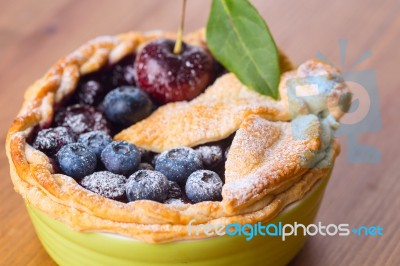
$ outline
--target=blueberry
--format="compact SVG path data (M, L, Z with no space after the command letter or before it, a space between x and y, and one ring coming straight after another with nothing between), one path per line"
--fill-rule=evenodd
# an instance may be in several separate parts
M218 167L224 160L224 152L220 145L212 145L210 146L206 145L202 145L204 146L200 146L195 149L199 154L201 156L204 167L208 169L214 169Z
M184 147L179 147L181 148L176 148L165 151L159 155L157 157L155 161L155 170L161 172L170 180L184 185L189 175L198 170L202 169L203 165L200 157L196 151L190 148Z
M218 201L222 199L221 195L223 183L220 178L215 172L207 170L199 170L190 175L188 179L185 187L186 195L191 201L196 203L204 201Z
M168 181L169 186L168 199L177 199L182 197L183 195L182 189L181 188L178 184L178 183L172 181Z
M57 157L58 163L63 173L74 178L75 179L79 179L83 177L91 174L95 171L97 164L97 159L95 154L88 149L83 145L79 143L73 143L65 146L57 153Z
M46 155L51 156L55 155L63 146L76 142L74 136L70 133L68 129L64 127L57 127L55 128L44 129L39 131L33 143L33 147L45 153Z
M102 131L93 131L91 132L85 133L81 135L80 136L78 140L79 143L81 143L94 153L95 153L98 159L100 159L101 154L105 147L112 142L112 138L106 133Z
M151 200L159 202L163 202L167 199L169 188L168 179L161 173L156 171L146 170L140 170L130 176L126 184L126 194L129 201L142 200Z
M125 189L126 177L121 175L114 174L110 172L106 171L102 171L100 172L96 172L90 175L84 177L80 182L83 187L93 192L110 199L120 200L125 198Z
M104 111L107 118L111 121L121 126L129 126L145 118L151 114L152 110L152 103L150 99L146 93L139 89L131 86L122 86L108 93L105 98L103 104Z
M105 149L101 152L101 160L108 171L113 172L111 173L119 174L127 176L133 173L138 168L141 158L140 153L136 146L132 144L125 141L114 141L107 145Z

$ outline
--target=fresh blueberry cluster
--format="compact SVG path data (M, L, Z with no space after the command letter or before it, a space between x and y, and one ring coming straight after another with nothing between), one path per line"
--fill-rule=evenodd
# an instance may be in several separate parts
M160 172L164 174L168 179L182 185L186 183L186 181L190 174L194 172L203 168L203 164L201 158L198 153L194 150L186 147L177 148L168 150L162 153L156 158L155 163L155 170Z
M34 146L56 159L61 172L74 178L85 188L108 198L122 201L126 199L130 201L147 199L162 202L169 202L173 199L179 199L185 202L215 201L221 199L222 181L217 172L206 170L215 166L217 161L223 161L223 147L215 145L199 147L195 149L184 147L171 149L155 156L153 164L141 160L149 157L150 152L124 141L113 141L110 135L103 131L93 131L81 134L76 141L73 135L65 126L41 130L34 141ZM54 147L45 146L49 143L55 143Z
M73 178L84 188L107 198L124 202L140 200L150 200L165 203L179 202L192 203L221 200L222 181L220 177L224 162L226 146L214 144L200 146L196 148L179 147L157 154L124 141L113 141L113 135L121 129L145 119L161 104L174 101L189 100L201 93L214 77L218 65L207 51L184 43L181 53L177 55L172 52L173 40L156 40L145 46L138 55L129 55L116 64L108 66L96 72L81 77L75 93L67 97L57 108L51 127L39 130L32 140L32 146L48 155L51 160L56 162L56 170Z
M66 145L57 153L57 159L62 172L75 178L85 188L106 197L113 199L122 199L126 196L128 201L143 200L151 200L161 202L165 202L171 199L186 199L190 202L212 201L221 200L222 181L218 174L209 170L204 170L200 154L193 149L184 147L168 150L160 154L155 161L155 167L148 163L141 163L141 154L135 145L122 141L112 141L108 144L110 137L103 132L90 132L82 135L79 139L83 141ZM99 165L108 171L97 171ZM100 157L96 154L103 145Z

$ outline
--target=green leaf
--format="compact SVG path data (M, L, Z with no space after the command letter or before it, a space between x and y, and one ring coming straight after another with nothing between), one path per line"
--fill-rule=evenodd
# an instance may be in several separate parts
M216 59L226 68L237 76L240 81L248 87L262 94L270 96L276 100L279 96L278 88L280 76L279 59L277 48L268 27L263 19L256 9L246 0L213 0L210 14L207 25L206 34L208 47Z

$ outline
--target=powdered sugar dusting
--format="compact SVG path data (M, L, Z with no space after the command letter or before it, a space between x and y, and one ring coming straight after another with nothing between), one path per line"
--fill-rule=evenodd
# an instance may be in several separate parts
M187 181L185 188L187 196L190 200L194 202L209 201L215 201L221 199L221 193L223 184L221 180L217 174L211 171L207 170L199 170L190 175Z
M195 149L201 157L204 165L207 167L211 167L214 166L223 160L224 152L220 146L214 145L210 146L206 145L199 147Z
M87 189L98 194L107 198L114 199L119 199L125 195L125 187L126 179L124 176L111 173L107 171L103 171L101 172L97 172L91 175L85 177L81 180L80 184Z
M167 199L164 203L169 205L178 206L185 205L184 201L182 199L178 199L170 198L172 199Z
M150 200L161 202L165 201L167 199L169 187L168 183L168 179L162 174L160 172L148 170L140 170L135 173L129 177L127 181L126 188L127 196L129 201L141 200L145 199Z
M78 135L84 133L96 130L105 131L103 132L109 133L108 124L103 114L99 112L92 107L87 105L75 104L77 105L70 106L58 112L55 117L55 123L59 126L64 126L70 129L74 133Z

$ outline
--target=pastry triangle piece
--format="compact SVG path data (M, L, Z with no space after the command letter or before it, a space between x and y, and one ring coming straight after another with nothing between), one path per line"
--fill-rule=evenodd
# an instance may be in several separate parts
M321 146L320 135L320 122L317 116L313 115L300 116L291 122L272 122L256 115L251 115L242 123L236 134L230 149L225 167L225 185L223 189L223 201L225 209L229 213L233 213L251 205L268 195L277 193L287 188L291 185L303 174L308 171L310 166L314 163L314 159Z

